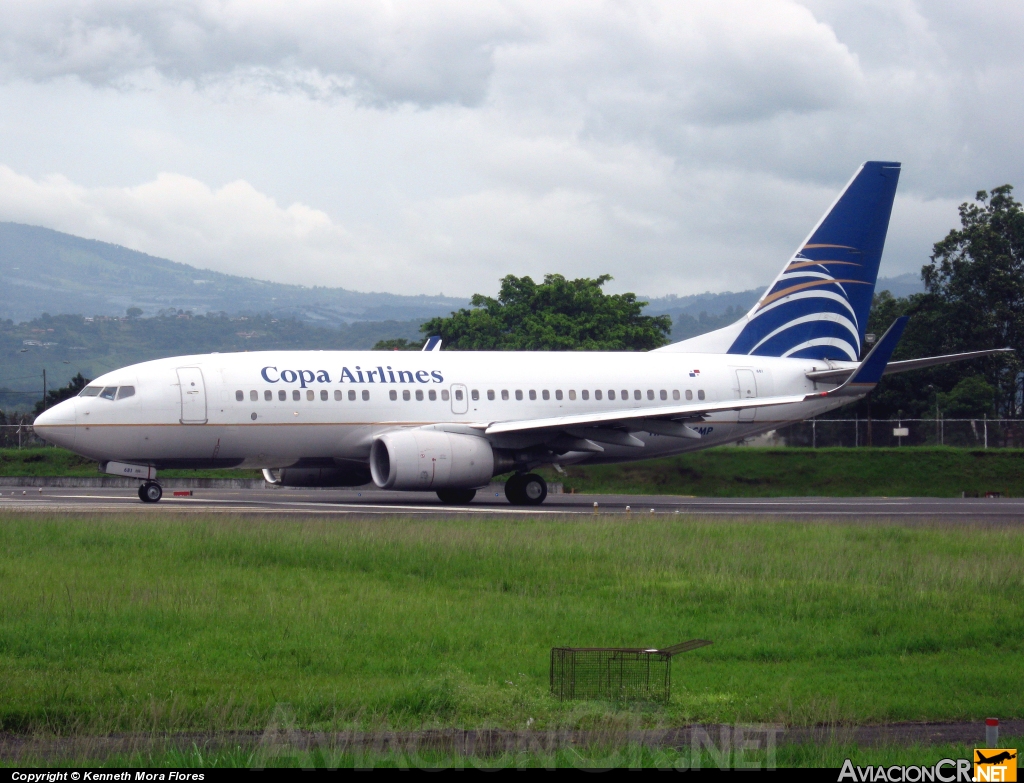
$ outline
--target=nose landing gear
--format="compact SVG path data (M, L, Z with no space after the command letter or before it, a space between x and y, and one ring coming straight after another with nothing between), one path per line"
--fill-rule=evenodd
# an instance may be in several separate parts
M507 480L505 487L505 496L512 505L541 505L547 497L547 483L540 475L529 473L531 474L515 474Z
M162 496L162 489L160 485L152 481L148 481L139 486L138 494L141 501L145 503L155 503L161 500Z

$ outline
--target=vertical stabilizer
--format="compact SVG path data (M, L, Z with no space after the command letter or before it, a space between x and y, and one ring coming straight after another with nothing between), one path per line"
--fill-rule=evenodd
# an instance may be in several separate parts
M732 325L658 350L678 352L686 351L858 361L863 340L900 171L900 163L872 161L864 164L749 313Z

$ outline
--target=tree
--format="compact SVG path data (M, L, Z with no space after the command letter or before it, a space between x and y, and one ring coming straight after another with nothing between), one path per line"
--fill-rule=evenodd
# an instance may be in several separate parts
M988 193L979 191L975 202L960 205L961 228L951 230L944 239L934 245L930 263L921 269L927 292L897 299L886 290L875 295L867 331L880 335L900 315L912 316L893 359L901 359L1000 347L1016 348L1015 354L952 364L884 378L870 399L872 414L879 418L895 416L898 410L910 418L934 416L935 393L946 416L953 414L941 405L944 398L964 416L994 412L1007 417L1021 415L1017 401L1021 383L1021 357L1024 350L1024 212L1011 195L1013 188L1007 184ZM973 411L966 410L972 403L981 406ZM993 396L987 398L985 389L993 389ZM855 410L863 414L864 403Z
M497 299L477 294L471 298L471 309L461 309L450 316L431 319L420 328L425 334L441 336L447 350L649 350L667 344L672 325L670 316L643 316L642 309L647 303L638 301L633 293L607 295L600 289L611 279L610 275L569 280L561 275L545 275L543 283L537 284L528 276L520 278L510 275L502 279Z
M85 378L81 373L77 373L71 380L67 386L48 391L45 399L45 403L41 400L35 403L34 413L37 415L43 412L44 409L48 409L65 400L77 396L81 391L91 380Z
M143 314L143 310L135 306L127 308L126 314L129 319L135 319L141 317Z
M371 350L413 351L421 351L426 340L416 341L411 341L404 338L396 338L392 339L386 339L378 341Z

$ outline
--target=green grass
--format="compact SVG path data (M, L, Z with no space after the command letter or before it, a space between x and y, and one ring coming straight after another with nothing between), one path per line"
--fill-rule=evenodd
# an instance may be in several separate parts
M963 491L982 494L995 490L1009 497L1024 497L1024 449L972 450L949 448L773 449L725 447L664 459L605 466L571 466L564 477L553 470L542 471L550 481L561 481L567 491L603 494L672 494L714 497L857 496L909 496L958 497ZM96 463L58 448L0 449L0 476L97 476ZM259 470L179 470L160 472L160 477L261 478Z
M1013 717L1022 715L1024 624L1024 531L1018 529L702 521L681 516L628 519L605 517L561 518L287 520L213 517L77 517L4 514L0 527L0 731L97 734L106 732L263 729L279 704L289 704L299 727L390 726L526 727L589 726L612 720L629 726L770 721L794 725ZM715 645L676 659L672 700L666 706L555 702L548 693L549 647L556 645L665 645L693 637L712 639Z
M18 477L23 476L58 477L87 477L94 478L103 476L98 471L96 462L61 448L43 447L33 448L0 448L0 476ZM263 478L260 470L169 470L159 472L160 478Z
M307 768L391 768L406 769L429 768L465 769L484 768L516 769L527 768L671 768L678 769L753 768L757 769L803 767L840 768L848 757L855 766L932 766L942 759L973 758L973 745L959 744L892 746L862 748L855 745L780 745L772 753L763 749L738 753L736 749L694 752L690 749L659 749L624 743L619 745L590 748L568 748L552 752L527 751L489 756L468 756L419 750L400 752L365 751L356 753L318 747L311 750L271 747L240 746L224 750L209 751L194 747L190 750L159 750L113 755L103 758L24 759L15 766L27 766L30 760L49 767L254 768L302 767ZM1001 747L1022 748L1024 738L1003 737Z
M567 491L606 494L671 494L713 497L858 496L908 496L959 497L963 491L981 493L997 491L1008 497L1024 497L1024 449L976 450L935 447L913 448L775 448L722 447L665 459L615 465L567 467L567 477L546 470L548 480L561 480Z

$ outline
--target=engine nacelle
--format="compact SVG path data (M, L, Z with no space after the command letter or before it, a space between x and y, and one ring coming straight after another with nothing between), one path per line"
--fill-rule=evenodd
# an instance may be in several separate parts
M434 490L450 488L474 488L486 485L495 473L495 455L488 441L481 437L430 430L410 429L384 433L373 442L370 457L370 467L374 483L382 489L416 490Z
M351 467L297 468L286 468L264 469L263 474L267 483L277 486L300 487L346 487L361 486L371 482L370 472L364 466L353 466Z

